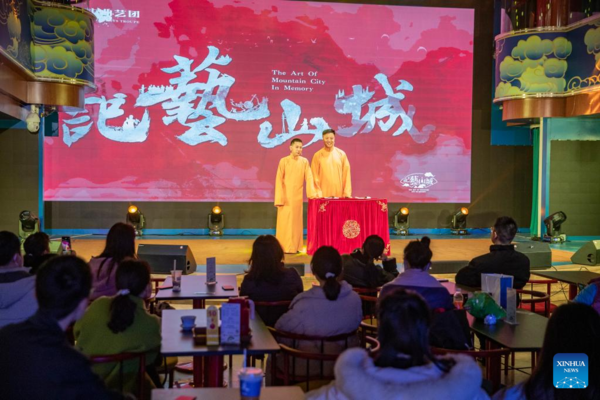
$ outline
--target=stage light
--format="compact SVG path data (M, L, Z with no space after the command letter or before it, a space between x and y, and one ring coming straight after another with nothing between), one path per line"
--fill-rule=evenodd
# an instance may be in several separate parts
M544 241L557 242L564 242L566 239L566 235L561 233L561 226L567 219L566 213L559 211L550 215L544 219L544 224L546 228L546 233L544 236Z
M452 216L451 229L451 234L456 235L467 235L468 233L466 228L467 224L467 218L469 211L467 207L462 207Z
M219 206L215 206L212 210L208 216L208 220L209 236L223 236L224 220L224 215L221 208Z
M23 242L28 236L29 236L35 233L39 232L39 220L31 211L25 210L20 213L19 218L19 236Z
M398 235L407 236L409 233L409 210L407 207L403 207L395 214L394 219L395 234Z
M137 206L133 205L129 205L126 217L126 223L131 224L134 228L137 236L143 236L143 231L145 227L145 218L144 216Z

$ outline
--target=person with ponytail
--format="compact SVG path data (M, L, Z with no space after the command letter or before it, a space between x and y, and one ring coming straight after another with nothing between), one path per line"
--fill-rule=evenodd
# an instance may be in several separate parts
M126 259L120 263L116 269L116 295L111 297L103 297L96 300L92 303L81 320L75 324L74 331L77 346L81 352L88 356L95 355L109 355L130 352L147 352L146 361L150 374L157 356L157 351L160 345L160 319L156 316L150 314L145 310L144 301L150 280L150 268L147 262L133 259ZM97 364L93 369L106 383L109 388L119 388L119 364ZM137 377L138 363L135 359L124 363L123 368L124 392L134 391ZM153 385L148 380L149 386Z
M314 253L311 263L311 271L319 283L310 289L299 294L292 301L289 311L282 316L275 325L276 330L291 333L323 337L339 335L357 330L362 319L361 301L359 296L346 281L341 281L342 269L342 260L338 251L332 247L322 246ZM321 353L321 342L298 341L297 349L309 352ZM346 347L346 343L326 342L324 352L328 354L340 354ZM326 363L324 370L326 374L331 372L333 367L332 363ZM349 341L348 346L358 346L358 338ZM319 362L313 363L319 368ZM306 368L296 370L303 372Z
M431 241L429 237L425 236L420 240L412 241L404 248L404 272L399 275L394 280L383 286L380 295L382 297L394 290L400 288L410 289L420 294L427 302L430 308L434 310L440 309L445 310L450 310L454 308L450 294L446 288L432 276L428 272L431 265L432 253L430 246Z
M29 273L35 275L42 264L49 259L56 256L56 254L50 254L50 238L45 232L37 232L27 237L23 244L24 254L25 252L24 261L24 267L30 268Z
M343 274L344 280L354 287L367 288L374 288L379 287L393 280L398 274L398 272L395 258L389 258L384 254L385 248L385 242L379 235L372 235L367 237L361 248L354 250L351 254L343 255ZM382 261L383 266L376 264L378 260Z
M91 259L89 263L92 270L93 284L93 289L90 300L94 300L102 296L114 296L117 292L115 282L115 278L117 267L121 261L127 258L135 258L135 229L131 225L123 223L116 223L111 228L108 233L104 250L101 254Z

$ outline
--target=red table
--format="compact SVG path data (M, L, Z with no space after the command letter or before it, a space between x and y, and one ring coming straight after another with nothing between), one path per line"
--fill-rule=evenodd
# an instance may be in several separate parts
M383 238L386 245L386 254L390 255L390 247L387 199L324 199L309 199L307 231L307 253L311 255L320 247L325 245L335 247L341 254L350 253L355 249L361 247L365 239L369 236L375 234Z

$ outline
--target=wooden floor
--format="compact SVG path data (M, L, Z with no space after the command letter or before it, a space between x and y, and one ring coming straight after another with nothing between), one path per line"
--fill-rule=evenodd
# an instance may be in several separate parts
M217 238L205 239L176 237L172 239L139 239L137 243L150 244L169 244L188 245L192 251L198 264L203 265L206 257L216 256L218 264L227 265L247 264L250 255L254 238L242 239L227 239ZM489 238L481 239L433 239L431 245L434 261L450 261L469 260L477 256L488 253L491 243ZM105 241L104 237L95 238L79 238L73 237L72 246L79 256L87 260L100 254L104 247ZM408 244L409 240L391 240L391 246L392 256L401 261L404 247ZM566 251L552 249L552 258L554 262L568 262L573 253ZM305 253L301 253L294 255L286 254L285 261L309 264L311 257Z

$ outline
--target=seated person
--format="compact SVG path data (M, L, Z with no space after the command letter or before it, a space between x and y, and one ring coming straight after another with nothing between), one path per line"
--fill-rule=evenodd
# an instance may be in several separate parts
M49 400L80 399L120 399L125 398L118 393L109 391L98 376L92 372L88 359L76 350L68 343L65 332L69 326L82 316L87 306L91 287L91 276L90 269L86 262L74 256L54 257L43 265L36 276L36 294L39 304L39 309L36 314L24 322L10 325L0 329L0 386L3 399L45 399Z
M149 365L148 372L152 373L161 339L160 328L160 319L156 316L149 314L144 307L144 299L150 278L150 268L147 262L130 259L126 259L117 267L116 276L116 282L117 294L112 297L101 297L93 302L80 320L75 324L74 331L77 347L84 355L111 355L129 352L148 352L145 362ZM136 360L124 362L122 369L118 363L106 363L94 365L93 369L105 382L109 388L120 389L121 378L124 392L134 392L136 388L139 362ZM153 386L148 379L149 390Z
M249 262L249 268L241 284L240 296L246 296L255 301L270 302L291 300L298 294L303 292L303 284L301 278L294 268L284 268L284 251L278 240L273 235L261 235L254 241L251 256ZM266 307L257 306L256 311L267 326L274 326L277 320L288 310L288 306Z
M13 323L25 321L37 311L38 305L35 295L35 276L31 275L26 268L23 267L23 260L20 249L21 244L19 238L13 233L3 230L0 234L0 327Z
M23 244L23 248L25 253L24 260L24 266L31 269L28 271L35 276L41 264L50 258L57 256L50 253L50 238L45 232L37 232L27 237Z
M381 298L397 288L409 289L415 291L421 295L432 309L450 310L454 308L451 295L445 287L435 278L428 273L431 264L432 254L429 237L425 236L420 240L412 241L404 248L404 271L395 279L382 287L380 295Z
M511 243L517 232L517 224L511 217L499 217L491 231L491 239L493 243L490 247L490 253L475 258L470 261L469 265L458 271L455 278L457 284L473 287L481 287L481 274L501 274L513 276L513 288L518 289L522 289L530 278L530 261L525 255L515 250L514 245Z
M276 330L297 334L324 337L339 335L352 332L358 329L362 318L361 300L359 296L347 282L341 281L342 267L342 260L338 251L332 247L323 246L315 252L311 261L311 269L319 284L297 295L293 300L288 311L275 324ZM345 343L325 342L324 354L339 354L348 346L358 346L358 337ZM302 351L317 353L321 352L321 342L299 341L296 347ZM326 376L331 374L333 363L325 363L323 370ZM319 373L320 362L314 362L314 370L312 362L309 370ZM297 366L297 371L306 371L302 367ZM278 361L279 366L283 362Z
M425 301L418 294L402 289L398 289L381 298L379 305L378 319L379 323L378 336L380 351L373 355L360 348L346 350L338 359L335 366L335 381L317 390L307 393L306 398L310 400L382 399L388 400L439 399L467 399L472 400L489 399L481 388L482 378L481 370L475 361L469 356L459 354L437 357L432 354L428 341L431 313Z
M600 383L597 379L600 374L600 346L598 346L598 338L600 334L600 316L589 306L576 303L570 303L559 306L551 316L547 324L544 340L539 359L533 372L526 381L496 393L492 399L497 400L578 399L597 399L600 395ZM554 356L560 353L579 353L588 355L588 386L584 388L572 389L556 389L553 380L553 371L556 366Z
M384 239L376 235L370 235L365 241L360 249L356 249L350 254L342 256L343 264L343 279L354 287L367 288L377 288L393 280L398 274L396 262L394 258L388 259L384 253L385 247ZM381 258L383 267L374 263Z
M90 264L93 280L93 291L90 300L94 300L102 296L114 296L117 292L115 278L117 267L120 262L127 258L135 258L135 229L130 225L123 223L117 223L112 226L107 235L105 247L101 254L96 257L92 257Z

